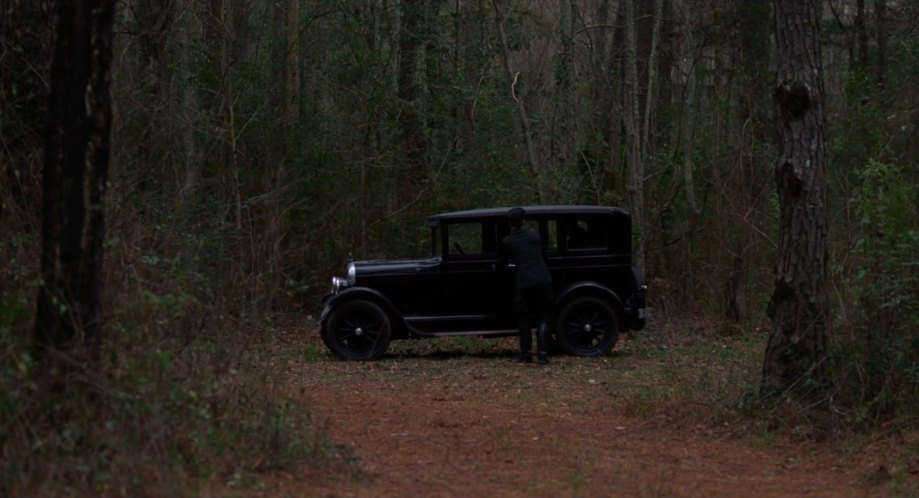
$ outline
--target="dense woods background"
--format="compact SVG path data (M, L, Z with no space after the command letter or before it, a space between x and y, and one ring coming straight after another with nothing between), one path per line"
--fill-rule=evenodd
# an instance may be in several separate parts
M763 321L773 282L777 231L774 27L771 3L736 0L365 0L253 2L246 0L124 0L116 3L112 82L114 114L105 239L103 373L99 378L85 372L85 390L47 393L29 380L29 344L39 279L42 172L56 1L0 0L0 335L0 417L59 425L87 393L124 384L139 396L104 409L154 413L157 424L138 423L122 437L142 440L172 424L203 431L212 418L285 419L309 448L312 431L285 402L250 400L241 394L248 379L227 380L226 371L267 360L253 337L281 312L316 313L330 275L341 272L345 259L421 255L427 250L422 220L433 212L476 207L546 203L606 204L627 207L635 218L635 253L646 274L659 321L698 318L720 333L747 333ZM822 2L821 25L829 165L829 271L827 299L836 400L855 426L879 420L915 421L919 367L919 188L919 91L919 4L906 0L827 0ZM13 445L28 429L12 423L2 436L8 483L30 475L38 450ZM254 423L207 448L273 444ZM72 448L95 444L88 428L85 440L60 434L45 445ZM225 356L223 365L197 361L203 355ZM208 404L188 395L211 392Z

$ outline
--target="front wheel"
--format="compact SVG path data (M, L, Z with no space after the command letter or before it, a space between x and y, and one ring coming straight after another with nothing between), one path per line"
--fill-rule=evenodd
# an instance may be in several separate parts
M612 307L603 300L593 297L581 297L570 301L561 308L556 325L556 333L558 342L562 349L572 355L586 357L602 356L609 353L613 348L618 340L619 330L617 316Z
M377 305L369 301L357 300L344 303L332 311L322 330L322 338L331 351L339 357L346 360L365 361L378 359L384 354L391 340L391 329L389 320L385 312Z

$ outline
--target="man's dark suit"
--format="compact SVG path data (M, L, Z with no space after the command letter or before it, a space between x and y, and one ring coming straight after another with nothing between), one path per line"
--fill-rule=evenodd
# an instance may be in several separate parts
M522 359L528 362L531 358L532 343L531 326L537 325L537 346L541 362L547 362L547 345L551 313L553 302L552 280L544 260L541 241L538 233L524 227L517 227L501 241L501 260L499 264L503 267L508 259L516 264L516 286L515 309L518 321Z
M519 291L535 285L553 282L544 261L540 236L534 231L524 227L520 227L514 230L502 240L502 247L504 256L516 263L516 289Z

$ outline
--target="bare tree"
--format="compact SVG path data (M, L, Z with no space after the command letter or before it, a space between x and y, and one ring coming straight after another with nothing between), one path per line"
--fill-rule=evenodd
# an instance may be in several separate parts
M820 39L820 0L775 0L777 65L777 84L775 91L781 147L775 171L780 210L779 243L774 285L769 310L773 322L764 360L762 390L766 395L793 389L800 390L825 385L827 368L825 281L827 273L827 181L826 122L824 104Z
M522 95L518 95L518 88L521 78L521 71L514 71L511 60L510 48L505 28L507 14L502 12L498 4L498 0L492 0L505 68L510 82L511 94L516 104L526 149L530 172L535 181L534 192L537 202L542 202L543 196L543 181L541 177L542 170L531 131L530 122Z
M55 49L52 64L43 178L43 211L41 257L41 285L38 298L35 326L35 344L39 355L51 350L74 349L81 341L87 352L94 355L99 345L101 275L104 240L104 199L110 156L112 31L115 0L74 0L57 2L58 19Z
M685 89L683 95L681 130L682 141L684 193L687 210L685 217L682 237L683 253L683 299L687 309L692 310L694 306L694 296L692 258L692 241L699 210L696 199L693 176L694 171L693 160L693 149L695 133L696 78L696 62L699 52L695 38L690 5L682 4L680 10L683 23L684 34L681 45L685 80ZM646 116L646 126L650 119Z

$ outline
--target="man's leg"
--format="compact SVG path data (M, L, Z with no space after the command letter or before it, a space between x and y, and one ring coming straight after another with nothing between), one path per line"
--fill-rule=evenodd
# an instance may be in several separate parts
M537 332L537 340L538 362L545 365L549 362L548 358L549 336L551 329L549 322L552 314L552 308L554 299L551 284L540 286L538 303L539 307L539 320Z
M515 303L515 310L517 317L519 334L520 354L519 361L524 362L531 362L533 358L532 353L532 341L531 322L528 313L525 296L519 293Z
M549 364L548 355L548 347L550 328L549 324L546 322L542 322L539 326L537 333L538 364Z
M524 362L531 362L533 358L532 351L532 333L529 324L529 320L523 318L520 322L520 328L519 330L520 338L519 342L521 351L520 360Z

